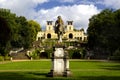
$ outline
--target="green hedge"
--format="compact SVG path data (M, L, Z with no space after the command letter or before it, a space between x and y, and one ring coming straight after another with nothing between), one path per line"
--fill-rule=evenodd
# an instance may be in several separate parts
M84 58L86 54L86 50L82 48L78 49L71 49L67 50L68 54L70 59L77 59ZM49 48L51 49L45 49L45 53L42 53L45 55L43 56L47 58L50 59L53 52L53 48ZM41 53L40 52L40 54L41 54Z

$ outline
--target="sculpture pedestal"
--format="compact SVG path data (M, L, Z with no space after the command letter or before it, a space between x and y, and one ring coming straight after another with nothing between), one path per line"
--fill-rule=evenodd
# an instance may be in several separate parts
M71 73L69 69L69 65L68 54L69 53L65 52L63 47L56 47L55 46L54 51L52 54L52 59L51 57L52 61L52 68L50 72L49 72L47 76L50 77L61 76L65 76L66 77L71 76Z

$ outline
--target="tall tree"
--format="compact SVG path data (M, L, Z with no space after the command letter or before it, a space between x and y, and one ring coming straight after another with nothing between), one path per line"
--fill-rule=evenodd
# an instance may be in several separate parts
M112 53L119 47L118 44L119 41L118 41L120 38L118 35L119 35L119 32L120 28L116 26L120 23L119 20L119 18L118 20L116 15L118 14L119 17L120 15L117 10L116 12L115 10L115 12L111 10L107 9L105 10L104 10L100 13L96 15L95 15L91 18L90 18L89 22L90 20L89 26L87 30L88 34L88 42L89 48L96 49L94 48L101 49L101 53L102 51Z
M41 30L40 25L36 22L32 20L28 21L27 20L24 16L17 17L16 15L10 12L10 10L6 9L1 9L0 7L0 55L6 56L4 55L8 54L10 49L16 47L14 48L19 47L30 48L32 45L32 43L35 39L36 41L36 36L38 31Z
M7 52L9 52L9 50L11 46L10 47L10 42L12 39L13 37L14 39L14 33L16 28L15 25L16 27L15 18L15 14L13 14L9 11L11 10L5 9L0 9L0 54L2 55L6 55Z
M31 35L32 41L35 41L37 36L38 31L42 31L41 30L40 24L35 21L31 20L27 22L29 23L28 24L31 30Z

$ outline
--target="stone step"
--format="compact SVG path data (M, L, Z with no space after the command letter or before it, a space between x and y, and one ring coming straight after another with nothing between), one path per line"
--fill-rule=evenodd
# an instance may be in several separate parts
M30 58L26 55L26 51L22 51L22 52L15 53L11 55L13 60L24 59L28 59Z

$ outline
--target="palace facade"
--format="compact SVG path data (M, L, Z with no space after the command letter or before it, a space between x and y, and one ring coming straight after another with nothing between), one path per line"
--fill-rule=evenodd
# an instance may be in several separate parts
M86 41L87 40L87 36L84 31L84 29L76 30L74 30L73 21L67 21L67 25L65 25L65 35L64 33L62 38L64 39L71 40L75 40ZM37 41L43 39L57 39L57 35L54 30L54 26L53 21L47 21L46 25L46 29L47 30L38 32L37 37Z

